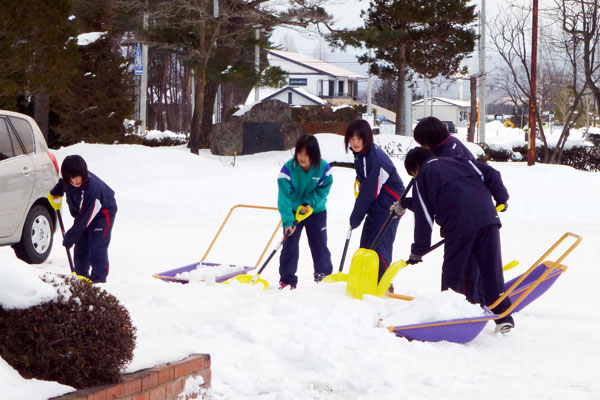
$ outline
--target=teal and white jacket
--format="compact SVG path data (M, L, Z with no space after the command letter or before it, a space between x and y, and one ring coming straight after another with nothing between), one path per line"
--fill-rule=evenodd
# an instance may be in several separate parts
M306 173L298 163L292 158L283 165L278 177L278 208L281 216L282 224L284 228L292 226L295 219L295 213L298 207L303 204L309 204L313 209L313 213L319 213L325 211L327 198L333 182L331 174L331 167L326 161L322 160L319 167L312 166Z

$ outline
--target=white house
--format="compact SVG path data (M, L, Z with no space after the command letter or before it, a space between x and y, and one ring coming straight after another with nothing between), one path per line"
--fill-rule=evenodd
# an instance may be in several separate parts
M364 76L300 53L289 52L277 50L267 50L267 56L271 66L277 66L288 73L288 86L304 90L306 92L325 100L333 105L358 104L358 81L369 79ZM294 105L300 105L300 103L293 102ZM293 100L295 94L291 91ZM300 95L297 100L303 100Z
M412 117L414 120L418 120L428 116L433 116L444 121L451 121L458 127L466 127L469 122L470 102L442 97L433 97L428 99L427 109L425 109L423 99L412 102Z

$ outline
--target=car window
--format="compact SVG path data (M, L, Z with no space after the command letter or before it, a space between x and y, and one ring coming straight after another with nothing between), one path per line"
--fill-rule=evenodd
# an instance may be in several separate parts
M28 121L25 120L25 119L13 117L9 117L10 121L15 129L24 147L27 154L34 152L33 131Z
M6 159L20 155L24 154L23 150L17 140L12 131L9 127L5 118L0 118L0 161Z

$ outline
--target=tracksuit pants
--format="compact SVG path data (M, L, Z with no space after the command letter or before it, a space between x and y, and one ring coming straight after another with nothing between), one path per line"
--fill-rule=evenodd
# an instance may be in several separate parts
M330 252L327 246L327 212L325 211L319 213L313 214L298 224L294 233L284 241L282 251L280 257L280 265L279 269L280 277L280 282L288 284L296 287L298 279L296 273L298 265L299 253L299 241L303 228L306 228L307 237L313 260L315 274L319 273L327 275L331 274L333 269Z
M115 215L110 215L104 208L101 216L97 216L83 233L80 238L76 243L74 249L74 260L75 272L79 275L87 277L94 283L101 282L105 282L109 271L108 248L110 241Z
M442 290L451 289L456 292L464 294L470 302L488 306L495 302L504 291L504 286L499 229L499 225L494 224L485 226L474 232L446 241L444 251L444 259L442 267ZM508 297L491 311L499 315L512 304ZM477 279L482 281L478 284Z

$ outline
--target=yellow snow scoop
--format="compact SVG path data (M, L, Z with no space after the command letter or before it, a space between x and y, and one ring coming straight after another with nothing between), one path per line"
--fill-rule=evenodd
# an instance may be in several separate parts
M265 261L257 273L253 276L245 274L236 276L222 283L225 284L229 284L230 281L235 280L241 283L247 284L251 284L255 285L260 282L263 286L263 290L267 289L269 285L267 281L259 277L263 271L267 265L285 241L290 235L286 233L280 242ZM295 215L294 228L299 223L310 216L313 212L313 208L309 206L302 205L298 207Z

